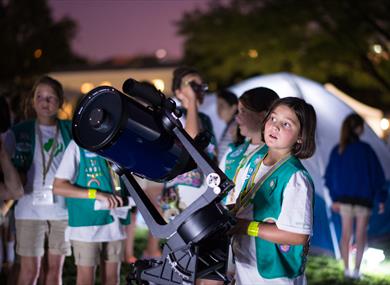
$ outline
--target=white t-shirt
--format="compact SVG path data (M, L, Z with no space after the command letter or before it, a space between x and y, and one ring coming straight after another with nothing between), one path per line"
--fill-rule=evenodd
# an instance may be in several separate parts
M68 215L63 197L54 195L54 203L50 205L33 205L33 193L44 189L48 190L52 188L55 173L62 159L65 149L65 145L60 131L59 130L57 146L53 154L53 159L45 180L45 188L43 185L43 171L41 148L37 133L35 136L35 146L32 164L27 173L27 181L24 187L25 195L18 200L15 209L15 219L40 220L61 220L68 219ZM45 160L47 164L54 140L56 131L56 126L39 125L39 128L42 135L42 140L44 147ZM6 136L5 143L8 152L12 156L15 151L16 144L15 137L12 131L8 131Z
M283 194L283 201L280 215L276 221L274 221L279 229L295 233L312 235L312 230L313 218L312 205L313 189L307 177L301 172L297 172L292 176L287 184ZM287 285L306 284L306 279L304 275L298 277L293 279L285 278L266 279L261 277L258 272L256 258L255 238L247 235L234 236L232 246L235 257L236 273L236 284L248 285L253 284L264 284ZM242 219L253 220L253 208L251 204L246 208L238 212L237 217ZM260 167L255 179L255 183L272 167L262 164ZM236 180L245 180L240 177Z
M123 227L120 223L119 219L116 215L112 215L114 219L112 223L105 225L94 226L78 227L74 227L68 226L64 237L68 240L74 240L88 242L105 242L109 241L122 240L126 238L126 236ZM63 159L57 170L55 177L57 178L69 180L73 184L76 180L78 175L80 160L80 153L79 148L73 140L69 144L65 152L64 157L67 159Z

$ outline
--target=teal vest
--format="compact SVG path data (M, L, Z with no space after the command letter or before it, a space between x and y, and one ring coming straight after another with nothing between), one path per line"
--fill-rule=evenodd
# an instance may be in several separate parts
M290 278L294 278L304 273L308 245L282 245L270 242L259 238L255 238L257 263L258 271L261 276L268 279L285 277ZM254 220L260 222L270 218L277 220L280 214L283 200L283 196L284 190L292 175L299 171L303 171L304 175L308 177L314 192L314 185L310 176L304 167L298 159L294 157L290 157L287 161L272 173L264 182L255 195L253 201ZM314 208L314 200L312 205Z
M90 188L96 189L99 191L109 193L113 193L113 189L110 171L105 159L93 153L79 147L80 155L79 173L75 182L76 185L82 188L86 191ZM78 227L102 225L111 224L114 220L110 214L110 210L94 210L95 199L75 198L66 198L66 202L68 210L69 221L69 225L73 227ZM130 221L130 212L127 218L121 222L128 225ZM121 192L122 197L125 195ZM121 191L125 189L121 187Z
M235 147L231 144L229 146L233 149L227 154L226 158L225 167L225 173L229 179L233 179L237 169L244 155L244 154L249 146L250 143L247 139L245 142Z
M246 140L243 144L240 145L235 148L228 154L226 158L225 169L225 173L230 180L233 180L236 173L237 169L240 165L241 161L244 159L244 155L250 144L250 141ZM243 184L243 189L245 188L247 183L248 183L248 179L256 167L256 162L264 156L268 152L268 147L265 145L258 150L253 154L249 161L244 165L250 164L246 180ZM222 202L226 203L227 197L226 195ZM240 188L240 193L242 190Z
M31 166L33 159L35 148L35 124L36 120L30 120L19 123L11 128L12 132L14 133L16 144L15 152L12 158L12 162L17 169L21 171L27 172ZM59 129L64 143L66 148L69 143L71 139L71 121L58 120Z

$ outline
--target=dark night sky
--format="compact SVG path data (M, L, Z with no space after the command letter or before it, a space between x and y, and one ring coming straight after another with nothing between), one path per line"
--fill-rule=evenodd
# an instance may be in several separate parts
M206 9L208 0L95 0L49 0L49 6L51 7L54 18L58 19L66 15L78 22L78 33L73 42L74 51L93 60L101 60L113 56L130 56L138 54L153 54L158 49L164 49L168 51L167 58L177 58L181 56L183 39L177 36L174 22L180 19L183 13L194 10L195 8Z

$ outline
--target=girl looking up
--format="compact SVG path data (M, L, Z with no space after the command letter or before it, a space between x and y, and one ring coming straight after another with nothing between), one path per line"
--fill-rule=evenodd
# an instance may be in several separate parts
M262 87L258 87L245 91L238 100L238 114L236 115L236 119L240 134L245 138L245 141L238 145L230 144L228 152L223 157L219 166L236 185L234 189L230 191L225 200L226 204L229 205L234 204L242 188L241 181L236 180L240 173L247 171L251 160L256 158L256 156L259 151L264 145L261 136L262 123L268 110L274 101L280 98L272 89Z
M274 102L264 120L262 131L262 137L267 146L262 149L262 155L252 162L253 173L244 173L236 180L243 180L243 188L232 211L237 219L237 224L230 230L233 237L232 245L236 266L236 284L305 284L306 280L304 275L305 263L309 242L309 238L312 233L314 187L309 174L299 160L311 157L315 150L315 139L316 117L313 107L300 98L288 97Z

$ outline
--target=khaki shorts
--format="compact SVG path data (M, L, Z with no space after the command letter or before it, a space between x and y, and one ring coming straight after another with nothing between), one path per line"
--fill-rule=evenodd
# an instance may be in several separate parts
M345 204L341 203L340 206L340 214L345 216L352 217L356 217L358 216L363 217L367 217L371 215L371 210L370 208L359 205Z
M100 264L101 257L104 261L110 262L114 262L118 263L123 260L124 252L124 240L115 241L107 242L85 242L72 240L71 243L73 248L73 252L75 260L75 264L79 266L96 266Z
M17 244L16 249L17 254L24 256L43 256L45 251L45 240L47 237L47 244L49 251L49 253L59 255L70 255L71 253L70 243L65 241L65 230L69 224L67 220L15 220L16 230L16 240Z

